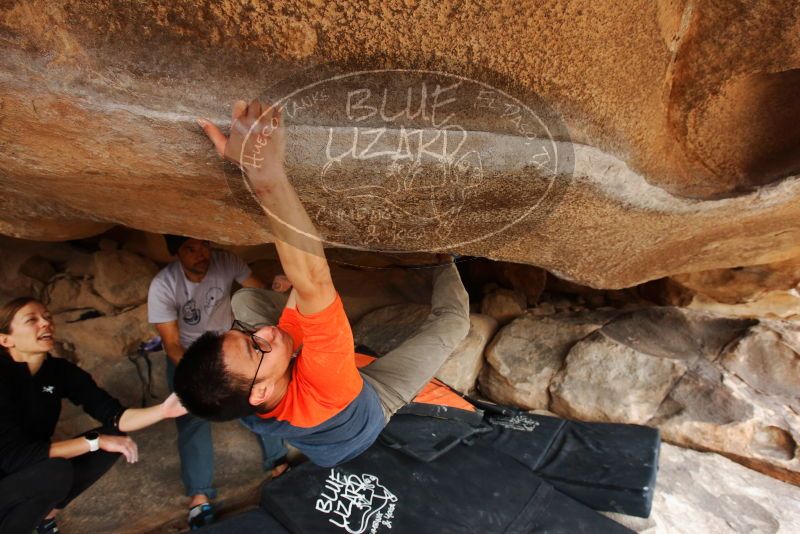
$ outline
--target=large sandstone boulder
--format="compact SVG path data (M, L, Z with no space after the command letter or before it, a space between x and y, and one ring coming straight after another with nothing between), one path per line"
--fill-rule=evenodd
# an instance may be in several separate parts
M98 360L111 360L123 358L137 349L140 343L154 336L155 332L147 321L147 307L145 303L116 315L102 316L80 320L76 320L75 315L68 313L58 314L54 316L56 327L56 338L61 341L69 343L80 361L84 361L88 363Z
M81 256L80 252L71 245L63 243L45 243L16 239L0 236L0 303L21 296L34 296L40 298L45 298L46 287L53 277L76 257Z
M744 338L721 358L722 365L729 371L740 377L749 385L761 393L790 398L795 397L797 411L800 412L800 327L794 323L775 323L768 326L764 324L752 328Z
M542 317L531 310L503 328L492 340L486 351L487 363L480 374L480 386L483 393L498 402L517 406L527 409L548 409L550 402L548 387L552 379L563 365L564 359L574 344L602 326L611 317L600 313L584 315L564 314Z
M93 288L102 297L116 307L125 307L139 304L146 302L150 283L158 270L157 266L151 261L136 254L121 250L102 250L94 253L94 273Z
M421 71L454 72L489 86L481 99L462 99L451 106L469 140L457 166L465 179L427 211L365 210L364 196L335 192L324 179L331 176L360 187L389 172L403 176L435 176L441 162L422 161L413 169L374 159L326 160L325 143L347 147L355 124L346 117L347 93L308 93L290 106L288 170L312 216L332 242L342 245L406 251L427 248L539 265L561 276L597 287L618 288L673 274L780 261L797 254L800 229L785 223L799 216L797 78L798 16L790 0L741 4L636 0L632 3L605 3L588 10L581 0L532 4L508 1L466 8L445 3L415 3L399 6L287 2L282 8L267 2L221 4L207 0L192 5L159 1L146 5L88 1L15 0L0 7L0 25L4 34L0 91L3 103L0 217L0 233L24 238L63 240L97 234L118 223L155 233L170 232L247 245L271 240L260 212L235 173L226 172L194 121L199 114L222 126L228 120L230 102L268 92L281 97L311 76L327 74L326 61L348 66L348 72L380 68L407 69L409 84L393 70L391 104L405 103L408 86L419 96ZM547 152L530 153L531 138L548 137L512 111L520 105L502 98L501 90L536 111L552 134ZM554 163L557 154L566 164L555 169L556 181L537 155ZM434 236L419 222L444 214ZM416 191L401 208L423 209ZM426 124L424 135L442 133L442 124ZM425 85L432 105L434 89L441 81ZM387 130L396 142L403 124Z
M527 307L527 300L524 294L517 291L499 288L485 294L481 302L481 313L489 316L493 318L501 325L505 325L523 313Z
M94 256L90 253L84 253L75 255L67 261L64 267L64 273L70 276L82 278L89 278L94 276L96 267L95 266Z
M0 263L0 277L3 281L2 288L0 291L0 301L4 302L11 299L24 296L40 296L45 286L46 282L31 276L25 272L25 266L32 260L37 257L24 252L12 250L2 250L3 259Z
M103 315L113 314L115 307L94 292L91 279L85 278L75 278L68 276L60 276L53 279L46 287L43 300L52 314L78 310L95 311Z
M570 351L566 359L565 366L550 384L549 390L552 396L551 410L566 417L585 420L608 421L643 424L653 417L666 396L680 377L686 372L686 366L677 360L649 356L624 345L620 345L599 333L577 343Z

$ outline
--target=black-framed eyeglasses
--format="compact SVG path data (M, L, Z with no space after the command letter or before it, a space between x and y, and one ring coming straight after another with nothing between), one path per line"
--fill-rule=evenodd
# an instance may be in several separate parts
M256 329L238 320L234 320L231 327L231 330L237 330L242 332L249 336L254 350L260 353L260 359L247 396L249 396L253 388L265 354L271 352L272 348L269 342L254 333Z

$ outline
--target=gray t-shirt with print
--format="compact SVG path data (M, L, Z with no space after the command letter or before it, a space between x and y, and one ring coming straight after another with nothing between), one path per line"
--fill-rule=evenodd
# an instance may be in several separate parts
M148 321L153 324L178 321L181 345L186 349L207 330L222 332L229 329L233 320L231 305L231 287L234 280L241 283L251 275L251 270L241 259L229 252L218 249L212 249L210 263L207 273L199 283L193 283L187 279L179 261L175 260L165 267L155 276L150 285L148 297Z

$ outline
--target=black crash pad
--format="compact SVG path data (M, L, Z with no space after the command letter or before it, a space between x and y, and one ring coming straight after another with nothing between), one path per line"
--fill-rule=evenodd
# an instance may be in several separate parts
M357 458L334 468L323 468L307 463L264 485L262 492L262 506L293 533L418 534L433 532L444 534L531 533L567 534L596 533L620 534L632 531L562 494L541 478L512 458L498 452L487 444L456 447L433 462L421 462L377 442Z
M488 416L488 421L493 428L492 432L479 436L478 440L513 458L547 481L560 491L596 510L617 512L642 517L649 517L656 481L660 447L660 436L657 429L638 425L611 423L586 423L520 412L507 416Z

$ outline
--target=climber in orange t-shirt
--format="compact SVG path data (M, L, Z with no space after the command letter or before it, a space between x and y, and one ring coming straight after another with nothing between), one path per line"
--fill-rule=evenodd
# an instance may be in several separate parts
M333 466L360 454L373 443L392 414L413 399L467 334L469 327L468 298L452 259L437 268L433 276L432 311L418 331L397 348L361 369L357 368L352 332L339 296L334 287L320 237L286 175L284 167L285 135L280 111L261 102L236 102L230 139L225 137L210 121L199 121L221 155L239 164L268 217L282 267L293 288L280 319L267 290L246 289L236 293L231 301L236 321L229 332L207 332L188 348L175 374L175 389L189 412L211 420L242 418L253 431L286 439L318 465Z

